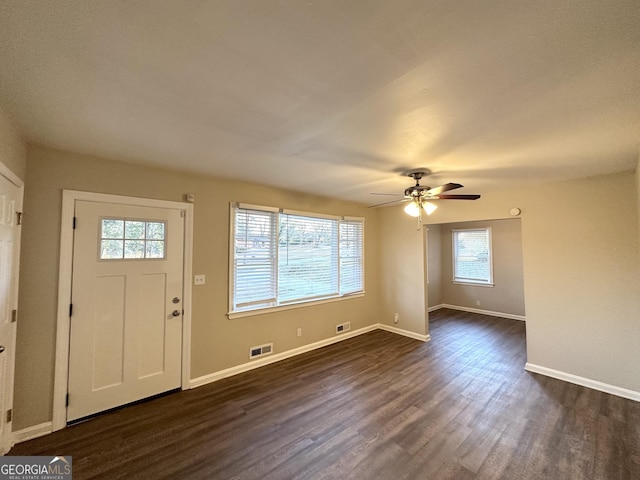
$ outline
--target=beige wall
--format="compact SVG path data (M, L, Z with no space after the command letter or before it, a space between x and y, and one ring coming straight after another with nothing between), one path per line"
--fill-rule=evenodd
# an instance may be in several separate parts
M524 283L527 324L528 361L533 364L635 391L640 393L640 364L637 360L640 340L640 273L639 226L636 177L633 171L585 179L489 193L476 202L446 202L430 218L430 222L441 223L507 218L511 207L521 208ZM382 216L380 229L387 229L388 216ZM414 246L415 255L421 254L419 248Z
M442 272L441 303L451 305L521 316L525 316L523 275L521 226L519 219L506 219L475 222L453 223L440 225L441 231L441 241L440 260ZM453 284L452 253L452 229L485 228L491 228L493 261L494 287Z
M640 392L640 363L637 359L640 343L640 259L638 247L638 219L633 174L628 173L542 186L528 193L522 205L526 216L523 220L524 263L526 291L528 362Z
M380 223L379 237L380 253L380 277L382 301L380 322L415 333L423 335L428 333L427 316L426 312L427 306L425 259L425 247L422 229L417 231L417 219L410 217L404 213L400 207L378 208ZM393 322L395 312L401 316L397 326Z
M12 171L20 179L25 180L26 168L26 146L19 132L10 119L0 108L0 162Z
M423 233L416 230L416 221L397 208L369 210L358 205L253 185L109 161L38 147L29 147L28 154L21 273L14 428L21 429L51 420L61 196L62 188L181 201L185 193L195 193L194 272L207 274L207 285L194 288L192 379L246 362L248 346L274 341L278 352L334 336L335 323L350 321L354 330L380 321L393 326L393 313L401 313L398 327L421 334L428 333L426 310L425 247ZM476 202L446 202L430 217L434 224L509 218L510 207L521 207L524 278L527 321L528 362L640 392L640 364L636 359L640 336L640 236L637 193L640 185L637 174L626 173L488 194ZM230 200L311 211L366 217L366 297L236 320L227 320L228 222ZM295 337L296 327L303 327L303 337Z
M428 308L435 307L444 303L442 296L442 265L441 226L436 224L431 224L426 227L427 247L428 255L427 259L428 281Z
M640 230L640 154L639 152L639 157L637 161L635 172L636 184L636 196L638 216L638 225ZM639 246L640 244L640 234L638 237L639 241Z
M255 185L104 160L30 145L28 152L25 210L20 291L20 319L18 334L14 429L20 429L49 421L52 417L52 400L61 205L61 191L67 189L181 201L186 193L196 194L193 269L195 274L206 274L207 284L193 287L192 334L192 379L248 362L248 347L274 341L274 351L278 353L335 336L335 324L350 321L353 330L377 323L379 306L377 212L358 205ZM365 217L366 276L364 297L274 313L230 320L226 317L228 301L229 204L232 200L312 212ZM304 331L302 337L295 336L298 326Z

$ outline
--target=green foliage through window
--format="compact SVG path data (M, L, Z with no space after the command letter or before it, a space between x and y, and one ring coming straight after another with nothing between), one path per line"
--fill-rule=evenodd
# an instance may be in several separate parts
M165 222L132 220L109 218L104 218L101 223L100 254L100 259L105 260L130 259L160 259L165 258L165 232L166 226Z

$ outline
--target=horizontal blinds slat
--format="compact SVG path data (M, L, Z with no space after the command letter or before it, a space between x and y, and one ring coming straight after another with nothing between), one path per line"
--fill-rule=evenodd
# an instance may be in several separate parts
M276 262L275 239L276 214L268 211L237 208L235 217L234 256L234 308L240 308L251 305L270 305L275 303L276 293Z
M333 215L314 213L305 212L287 209L284 209L280 211L282 214L290 216L299 218L320 219L334 220L336 221L340 220L341 217Z
M237 208L247 210L261 211L268 212L277 213L281 210L275 207L262 206L250 204L243 203L240 203L236 204Z

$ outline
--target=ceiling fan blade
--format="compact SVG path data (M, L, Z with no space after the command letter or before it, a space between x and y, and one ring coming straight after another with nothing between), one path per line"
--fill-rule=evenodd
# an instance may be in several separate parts
M439 195L432 197L427 197L428 200L449 199L462 200L475 200L480 198L482 196L475 194L455 194L453 195Z
M372 208L390 205L403 202L410 201L410 199L403 198L399 200L395 200L378 204L368 206L367 208Z
M373 192L369 194L371 195L386 196L394 196L399 197L404 195L399 194L387 193L373 193Z
M429 190L428 191L429 195L438 195L447 191L463 187L463 185L456 183L449 183L433 188Z

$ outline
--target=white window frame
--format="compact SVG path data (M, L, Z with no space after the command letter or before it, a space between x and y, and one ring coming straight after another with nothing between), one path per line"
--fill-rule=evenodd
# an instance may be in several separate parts
M307 212L290 210L256 205L231 202L230 208L229 253L229 304L227 316L231 319L268 313L276 311L302 307L337 301L364 296L365 292L364 285L365 276L364 269L364 217L344 217ZM362 222L362 290L342 293L339 285L337 294L314 298L304 299L297 301L284 301L280 302L277 298L278 292L278 244L276 249L274 261L276 272L276 301L264 302L258 302L254 305L250 303L244 304L242 309L235 306L235 262L236 213L237 209L243 209L267 212L276 215L276 242L278 241L279 215L292 215L334 220L338 222L337 231L339 236L341 222L349 223ZM338 285L340 281L340 257L339 248L340 240L338 236L338 252L336 270Z
M452 271L453 283L457 284L478 286L493 287L494 285L492 242L492 236L491 227L479 227L481 228L459 229L452 229ZM468 232L482 232L487 236L488 250L488 259L487 259L489 270L488 279L475 278L460 276L458 274L458 259L460 256L458 252L458 234Z

